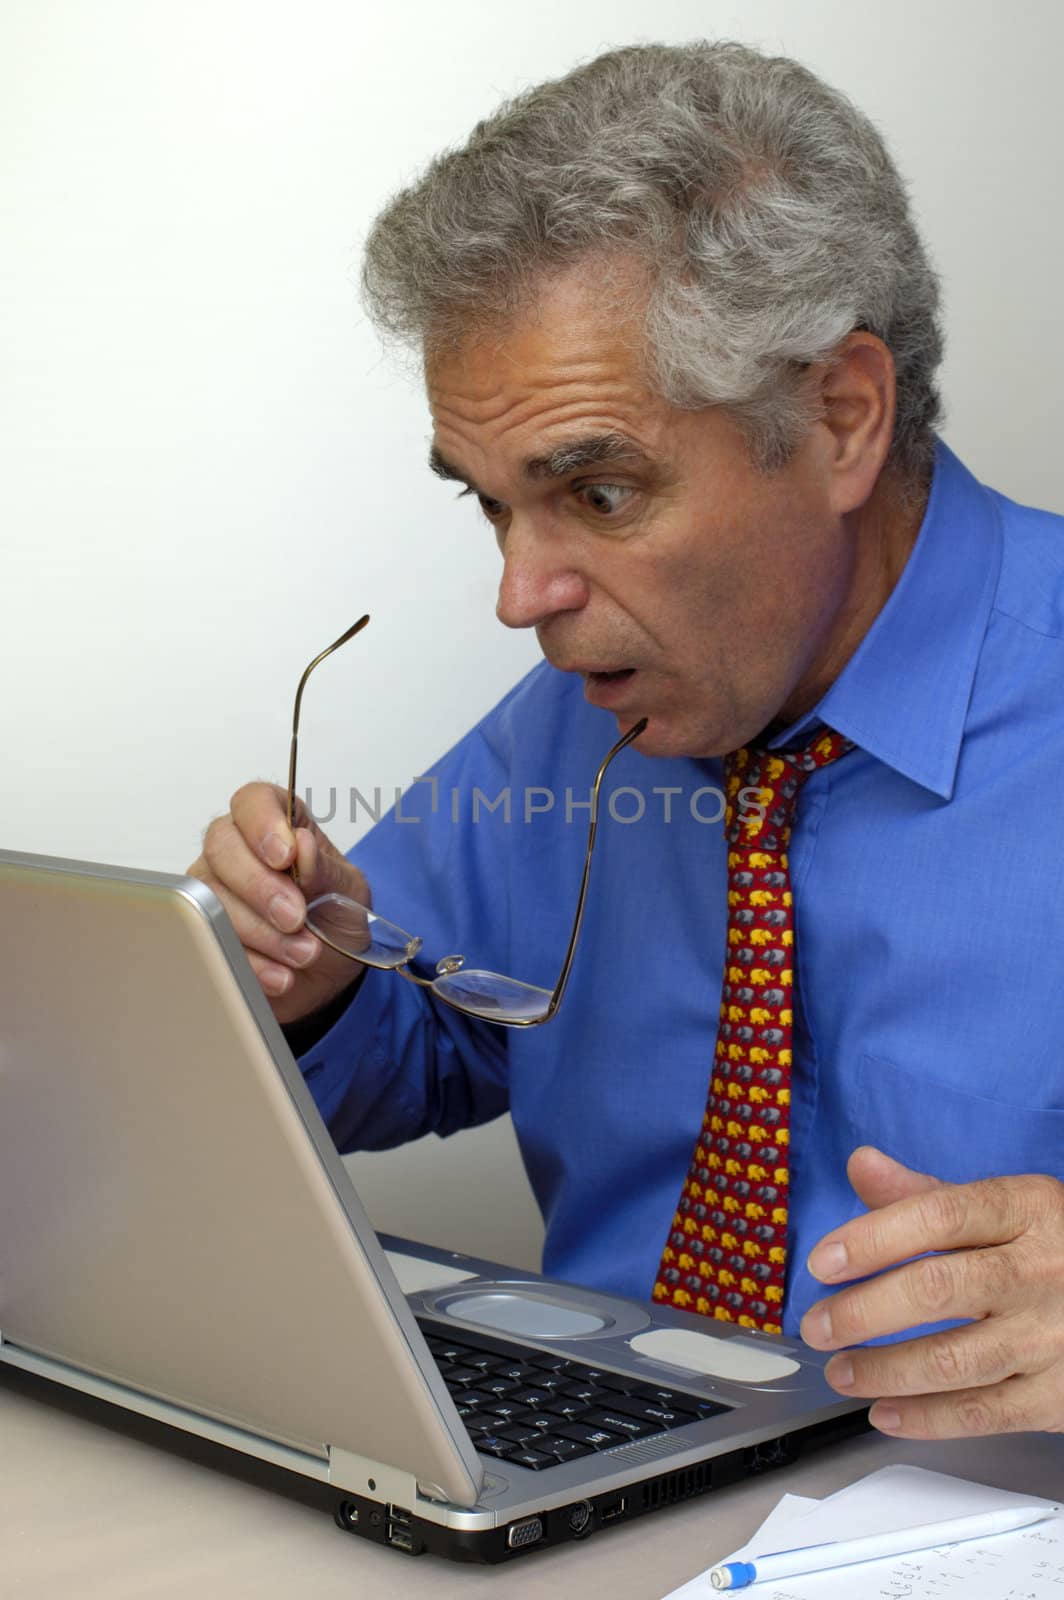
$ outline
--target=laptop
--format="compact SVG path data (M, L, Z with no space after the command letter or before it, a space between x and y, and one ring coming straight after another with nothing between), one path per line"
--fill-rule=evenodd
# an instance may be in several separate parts
M822 1356L790 1341L375 1233L219 901L198 879L0 851L0 1382L6 1363L268 1463L283 1482L315 1479L340 1528L400 1551L491 1563L526 1557L765 1470L867 1427L867 1403L844 1400L825 1383Z

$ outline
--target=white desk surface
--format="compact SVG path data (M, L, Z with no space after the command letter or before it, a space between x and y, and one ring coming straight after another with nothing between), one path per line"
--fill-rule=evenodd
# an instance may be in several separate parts
M646 1516L567 1547L529 1555L502 1567L464 1566L427 1555L412 1559L337 1530L327 1511L254 1481L256 1468L209 1446L174 1434L9 1369L0 1369L0 1591L1 1600L277 1600L313 1595L314 1600L421 1600L551 1600L584 1594L609 1600L655 1600L740 1544L785 1491L822 1496L889 1462L907 1461L1021 1491L1064 1495L1064 1436L1034 1435L930 1445L891 1441L870 1434L812 1455L802 1463Z

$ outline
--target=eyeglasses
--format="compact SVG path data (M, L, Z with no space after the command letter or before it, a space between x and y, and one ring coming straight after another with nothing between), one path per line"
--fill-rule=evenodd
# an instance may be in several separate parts
M436 963L435 976L429 979L410 970L410 964L417 956L424 941L378 916L371 908L334 892L320 897L308 904L306 927L331 949L365 966L394 971L410 982L427 989L455 1010L511 1027L533 1027L551 1020L560 1006L572 966L584 912L597 827L598 795L603 778L614 757L645 730L648 719L642 718L622 736L607 753L596 774L591 792L591 816L585 860L568 947L555 987L549 990L486 970L466 970L463 955L449 955ZM312 670L368 625L370 618L365 614L332 644L313 659L302 674L295 697L287 795L287 818L290 830L294 827L298 733L303 692ZM289 869L294 882L299 885L298 866Z

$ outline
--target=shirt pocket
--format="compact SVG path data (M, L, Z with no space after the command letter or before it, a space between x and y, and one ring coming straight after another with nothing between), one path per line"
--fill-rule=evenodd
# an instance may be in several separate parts
M848 1114L853 1146L870 1143L911 1168L949 1182L962 1183L1000 1175L1043 1173L1064 1180L1064 1109L1036 1107L980 1096L878 1057L866 1054L861 1058Z

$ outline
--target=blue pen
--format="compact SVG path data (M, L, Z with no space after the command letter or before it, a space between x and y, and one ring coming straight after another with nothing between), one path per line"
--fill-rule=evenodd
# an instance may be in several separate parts
M956 1518L945 1522L928 1523L845 1541L833 1541L755 1556L748 1561L724 1563L710 1570L710 1581L715 1590L726 1590L829 1570L837 1567L896 1556L1015 1531L1056 1514L1054 1506L1027 1505Z

